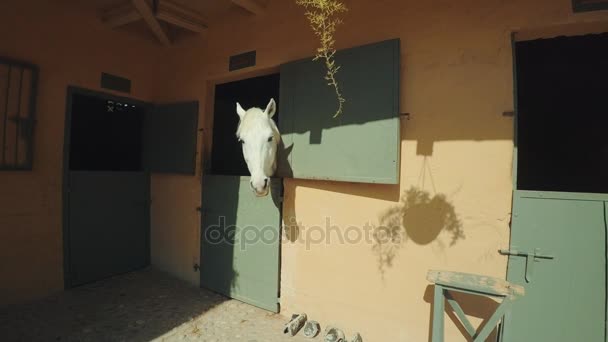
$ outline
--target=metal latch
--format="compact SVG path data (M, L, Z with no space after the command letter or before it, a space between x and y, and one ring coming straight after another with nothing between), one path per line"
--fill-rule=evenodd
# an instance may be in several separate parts
M526 282L531 282L534 268L534 262L538 262L542 259L554 259L554 256L549 254L541 254L540 248L535 248L533 252L524 251L520 251L516 249L505 250L503 249L499 250L499 253L503 255L526 257L526 265L525 278Z

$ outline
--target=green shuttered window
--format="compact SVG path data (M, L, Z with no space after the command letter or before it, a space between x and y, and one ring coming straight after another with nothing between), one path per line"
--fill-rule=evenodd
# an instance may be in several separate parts
M196 158L198 113L198 102L184 102L162 105L157 105L146 114L144 125L145 144L144 153L144 163L147 170L154 173L169 173L194 174L196 169L195 162Z
M334 89L326 84L324 64L310 58L285 64L281 68L280 110L281 117L278 123L286 151L279 152L279 164L277 174L282 177L373 183L395 184L399 182L400 132L399 109L400 42L396 39L338 51L334 57L341 68L336 76L346 101L343 113L336 118L332 118L338 105Z

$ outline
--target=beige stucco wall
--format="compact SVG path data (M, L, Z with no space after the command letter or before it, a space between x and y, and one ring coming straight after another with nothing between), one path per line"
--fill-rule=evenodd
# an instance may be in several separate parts
M289 237L298 231L302 239L313 226L325 227L327 216L335 227L331 234L343 232L350 226L362 227L388 224L404 235L401 243L381 245L372 240L349 244L339 244L333 234L331 243L318 243L308 247L302 240L286 241L282 244L281 305L284 315L303 311L324 324L337 324L350 333L357 329L369 341L426 341L429 337L432 291L424 277L429 269L442 269L505 277L507 260L496 251L508 246L512 183L513 120L501 113L514 110L511 33L520 31L531 36L549 36L559 32L573 32L589 23L598 23L605 29L608 15L604 13L572 14L570 0L502 0L430 1L396 0L372 1L344 1L351 7L336 35L338 49L398 37L402 42L401 111L411 113L411 120L402 122L401 183L397 186L373 185L286 179L285 220L296 217L298 228L287 222ZM212 25L204 40L183 42L176 49L173 91L185 98L198 98L204 106L203 121L211 114L211 87L216 80L244 78L275 69L282 63L312 55L317 45L299 8L290 1L270 1L266 14L256 17L237 11ZM182 273L199 253L191 239L198 234L198 214L189 212L189 218L180 218L192 226L180 228L180 237L156 229L157 238L171 236L171 245L188 247L163 252L171 255ZM155 183L154 194L188 192L187 198L155 208L156 219L183 212L181 206L193 207L188 201L198 195L196 180L179 182L167 180ZM257 67L228 74L228 56L257 49ZM488 316L494 307L493 302L464 297L463 306L476 322ZM446 333L449 341L465 340L449 318Z
M153 174L151 178L151 261L153 265L176 276L181 279L198 286L200 282L200 275L193 265L200 265L199 257L200 251L200 214L197 209L201 204L202 157L201 150L207 145L202 142L208 137L204 132L199 132L195 175ZM207 89L204 81L204 74L200 67L205 62L192 55L190 49L183 49L179 45L173 48L163 63L170 72L163 80L163 92L158 96L159 102L166 102L199 100L199 127L204 127L206 103L204 95ZM182 43L194 47L195 55L205 49L201 44L201 40L187 40ZM185 60L190 60L192 68L180 67Z
M100 72L105 71L132 78L132 97L147 100L154 100L161 82L155 80L162 68L162 54L167 53L154 42L103 27L96 17L96 13L63 1L28 0L24 1L0 1L0 55L29 61L40 66L38 101L37 106L37 123L34 139L34 170L25 172L10 172L0 171L0 305L43 296L63 288L62 203L61 198L65 109L67 86L72 85L99 90Z
M373 240L350 244L307 244L287 240L282 245L281 304L284 314L303 311L324 324L336 324L351 332L358 329L368 341L427 341L432 295L425 279L426 270L436 268L505 277L506 259L495 252L508 244L511 191L512 119L500 114L513 109L510 32L522 31L521 37L553 35L564 30L573 32L589 21L605 28L607 13L572 14L570 0L495 0L435 1L393 0L373 1L349 0L350 9L336 35L339 49L396 37L402 41L401 111L411 113L411 119L402 123L401 183L393 186L295 180L286 180L285 220L295 217L299 227L288 225L290 236L298 230L303 237L311 226L325 226L326 217L330 217L334 235L350 226L364 227L388 224L404 235L401 243L380 245ZM317 45L300 8L286 0L271 0L266 14L255 17L236 10L214 23L204 37L184 39L169 50L142 38L102 27L91 13L63 3L38 0L0 3L0 55L29 60L41 66L34 172L0 173L0 304L41 296L62 289L61 178L66 85L72 84L97 90L100 71L112 72L133 79L133 97L159 102L196 99L201 100L201 126L208 129L211 84L218 80L241 78L276 68L282 63L311 55ZM194 176L154 175L152 179L152 263L196 285L199 276L191 266L199 261L199 216L201 167ZM228 56L254 49L259 53L257 67L233 73L227 71ZM486 317L493 304L464 297L464 309L473 316ZM446 324L449 341L464 340L453 324ZM208 135L202 132L198 150L209 149Z

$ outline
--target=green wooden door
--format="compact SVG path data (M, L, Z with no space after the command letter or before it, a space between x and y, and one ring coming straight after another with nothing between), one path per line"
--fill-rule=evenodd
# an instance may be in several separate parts
M68 91L67 123L65 139L64 189L64 266L66 287L72 287L147 266L150 258L150 172L194 174L197 133L198 102L194 101L151 106L145 103L78 88L70 87Z
M69 270L66 275L67 286L75 286L145 267L149 264L149 176L142 172L70 171L69 178L68 250Z
M183 102L153 105L146 113L143 124L143 163L146 170L153 173L188 174L193 175L195 172L199 105L197 101Z
M202 201L201 278L201 286L225 295L274 312L278 312L279 279L280 221L280 196L282 189L282 180L277 178L271 179L271 195L264 197L256 197L252 192L249 185L250 177L215 175L205 175L203 180Z
M606 314L606 238L605 203L608 196L602 195L524 191L516 191L514 197L510 253L508 264L508 281L523 285L525 289L525 296L515 302L510 313L506 315L503 332L503 342L538 341L564 342L581 341L604 341ZM528 263L524 253L530 254Z

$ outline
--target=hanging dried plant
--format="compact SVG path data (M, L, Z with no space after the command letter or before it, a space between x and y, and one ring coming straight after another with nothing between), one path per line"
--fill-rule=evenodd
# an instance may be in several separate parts
M340 13L347 11L347 7L338 0L296 0L296 3L306 8L306 15L315 34L320 39L320 45L313 60L323 59L327 70L325 77L329 85L334 87L338 102L338 108L333 117L337 117L342 113L345 100L342 95L336 79L336 74L341 67L336 65L334 60L335 50L334 46L335 44L334 34L336 30L336 26L343 22L336 16Z

